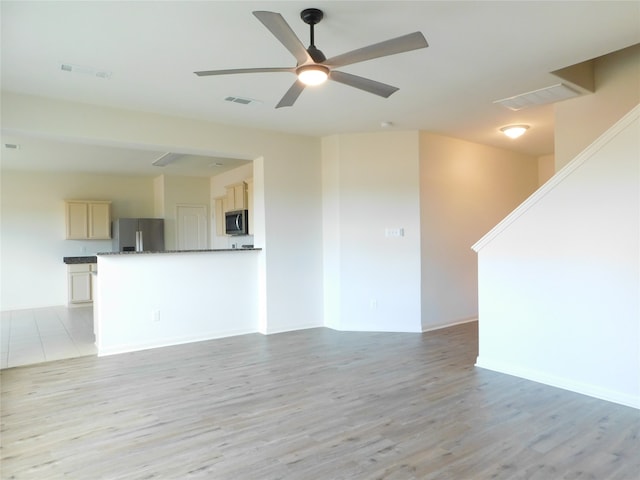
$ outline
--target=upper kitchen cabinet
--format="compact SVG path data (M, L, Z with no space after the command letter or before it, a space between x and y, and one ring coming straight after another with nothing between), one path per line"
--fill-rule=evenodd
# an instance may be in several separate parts
M226 186L226 211L243 210L247 208L247 186L245 182L240 182L233 184Z
M103 240L111 238L111 232L110 228L111 218L111 201L95 201L69 200L65 202L66 210L66 238L77 240Z
M227 210L227 198L228 197L224 196L214 198L214 213L216 229L216 235L221 236L225 235L225 213Z

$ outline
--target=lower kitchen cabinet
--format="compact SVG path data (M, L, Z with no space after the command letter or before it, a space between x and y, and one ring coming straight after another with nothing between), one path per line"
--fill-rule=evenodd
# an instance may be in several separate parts
M97 268L97 264L68 264L68 300L69 304L88 304L93 302L92 281L92 272L95 272Z

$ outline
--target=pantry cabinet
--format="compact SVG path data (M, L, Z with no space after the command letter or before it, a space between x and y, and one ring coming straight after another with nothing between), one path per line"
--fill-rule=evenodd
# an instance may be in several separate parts
M67 200L65 204L66 232L66 238L74 240L103 240L111 238L111 201L97 201Z

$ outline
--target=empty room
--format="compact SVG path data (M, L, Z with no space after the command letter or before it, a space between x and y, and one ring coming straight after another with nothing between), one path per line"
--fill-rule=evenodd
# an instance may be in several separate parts
M8 479L523 479L636 479L640 466L640 16L637 1L518 2L292 1L1 1L0 281L1 477Z

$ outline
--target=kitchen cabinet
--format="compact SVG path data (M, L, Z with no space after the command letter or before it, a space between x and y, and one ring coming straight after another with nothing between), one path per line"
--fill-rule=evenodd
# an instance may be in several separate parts
M95 201L69 200L65 202L66 234L66 239L85 240L102 240L111 238L110 224L111 218L111 201Z
M239 182L237 183L226 186L226 211L243 210L247 208L247 199L246 182Z
M97 272L97 264L68 264L68 304L90 304L93 300L93 294L92 283L93 283L92 272Z
M247 202L246 207L248 211L248 230L250 234L253 234L254 230L253 218L254 218L253 212L254 212L253 187L253 178L249 178L245 180L246 185L247 185L246 189L247 193Z
M225 236L225 213L227 210L226 206L228 197L224 196L214 198L214 216L216 231L216 236Z

